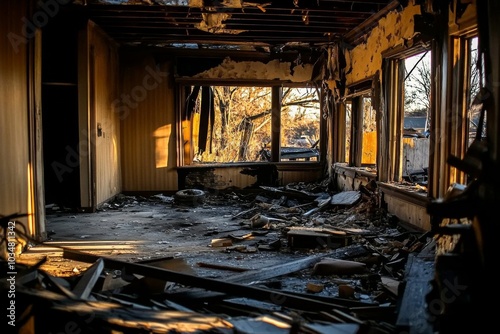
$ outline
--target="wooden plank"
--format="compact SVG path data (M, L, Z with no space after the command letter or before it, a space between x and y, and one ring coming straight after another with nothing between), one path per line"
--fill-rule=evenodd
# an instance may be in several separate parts
M329 196L325 198L319 197L314 201L318 203L317 207L314 208L310 210L303 214L304 217L307 217L315 213L323 210L327 208L329 205L331 201L331 197Z
M330 301L348 307L352 310L353 308L370 307L379 307L379 303L375 303L360 301L353 299L342 298L338 297L318 295L312 294L308 294L299 292L295 292L291 291L292 292L286 292L296 295L300 296L302 295L312 299L326 301Z
M324 229L310 228L292 228L287 232L288 245L292 248L314 248L318 247L335 249L347 246L352 243L352 237L341 231L337 231Z
M343 191L332 196L331 201L330 200L331 205L343 205L348 206L356 204L361 198L361 194L360 191Z
M198 262L197 265L201 267L208 268L224 270L232 271L243 272L250 270L246 268L245 268L230 266L214 264L202 262Z
M78 299L76 295L70 290L65 286L63 284L67 282L61 278L52 276L48 274L44 274L43 276L43 280L49 285L53 287L59 293L70 299Z
M83 302L79 300L63 297L58 293L42 289L31 289L20 286L15 289L17 295L38 305L47 305L47 309L36 311L35 315L49 315L48 321L36 328L41 327L44 332L64 332L64 325L74 321L78 326L79 332L88 333L104 331L108 328L112 328L118 332L127 333L134 329L139 329L145 332L151 333L155 332L174 333L186 332L186 328L195 333L205 332L209 329L215 332L225 333L232 330L231 324L221 317L186 311L158 310L150 308L144 309L142 305L135 303L128 303L123 300L119 301L130 307L123 307L116 302L102 301ZM63 319L54 319L54 315L64 315ZM116 300L118 298L109 298Z
M92 266L87 269L76 285L72 291L78 297L84 299L88 299L93 288L104 268L104 263L102 259L98 259Z
M397 297L399 292L399 288L400 282L389 277L386 277L382 276L381 279L381 283L383 288L390 292L393 296Z
M428 321L427 307L425 297L429 291L429 286L434 274L434 261L433 261L410 254L407 264L407 272L405 276L405 287L398 314L396 325L399 329L407 331L410 333L414 330L418 328L419 332L424 334L429 333L433 333L432 326Z
M272 110L271 145L271 161L276 162L280 162L281 142L281 106L282 90L280 86L272 86Z

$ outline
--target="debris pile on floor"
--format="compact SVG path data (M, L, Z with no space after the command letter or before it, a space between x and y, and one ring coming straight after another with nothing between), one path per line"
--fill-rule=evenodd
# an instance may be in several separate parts
M57 277L42 269L46 257L33 265L16 264L16 305L17 323L29 332L56 333L70 331L104 333L134 332L172 333L398 333L402 329L400 314L407 278L409 259L426 254L431 259L434 240L426 233L407 230L381 208L376 184L370 183L359 190L333 193L321 185L299 184L282 187L260 187L259 191L250 193L186 191L176 198L160 194L147 198L121 196L102 206L100 210L118 210L145 202L178 210L190 210L232 205L234 214L225 218L238 226L238 230L228 234L206 227L207 248L213 252L229 254L271 254L287 258L277 265L263 266L253 262L251 266L236 266L229 262L198 260L192 265L220 273L204 277L196 273L178 257L170 256L139 261L127 261L66 248L62 250L64 259L88 263L87 269L71 277ZM8 273L8 261L2 261L3 273ZM190 203L189 195L204 199ZM2 284L3 289L13 289L9 285Z

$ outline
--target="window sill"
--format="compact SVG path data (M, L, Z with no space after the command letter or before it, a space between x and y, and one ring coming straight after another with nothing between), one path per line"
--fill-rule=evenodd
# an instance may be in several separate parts
M376 179L377 175L377 171L375 168L365 167L355 167L347 166L347 164L341 163L334 164L335 173L342 175L348 176L354 179L357 175L358 176L366 177L370 179Z
M283 168L288 169L305 169L303 168L311 169L315 169L321 167L322 163L318 161L310 162L312 161L292 161L274 162L261 161L257 162L246 162L224 163L198 163L190 165L186 165L177 167L179 169L214 168L223 168L246 167L252 167L259 166L274 165L281 169Z
M382 192L386 194L406 201L419 206L426 207L429 202L429 199L426 191L422 191L420 187L414 186L405 185L397 183L378 182L379 189L381 187Z

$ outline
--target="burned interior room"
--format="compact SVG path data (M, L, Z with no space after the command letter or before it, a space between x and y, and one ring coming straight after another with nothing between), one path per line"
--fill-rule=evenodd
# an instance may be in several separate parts
M284 0L280 1L192 0L0 0L0 54L0 191L1 283L7 333L347 333L358 334L494 332L497 326L491 305L497 297L494 266L500 182L500 61L500 2L493 0Z

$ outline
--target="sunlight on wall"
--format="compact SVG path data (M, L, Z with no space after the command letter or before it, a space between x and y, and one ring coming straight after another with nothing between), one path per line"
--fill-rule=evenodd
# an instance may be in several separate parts
M169 140L171 132L171 125L165 125L155 130L154 134L155 140L155 152L156 168L164 168L168 166L168 150Z
M377 135L376 131L371 131L373 132L364 132L363 134L362 153L362 158L361 163L364 164L376 164L377 141Z
M113 137L112 142L113 150L113 154L114 160L113 162L115 167L119 166L118 165L118 150L117 146L116 139L117 138Z
M182 141L183 155L184 163L189 163L191 160L191 148L192 146L190 145L191 139L191 121L189 120L184 120L183 119L181 129L182 127Z
M32 167L30 163L28 163L27 168L27 188L28 186L27 192L28 196L27 197L27 210L28 218L27 216L28 223L27 234L33 237L40 232L36 230L34 215L34 205L33 201L34 199L33 176L33 172Z

